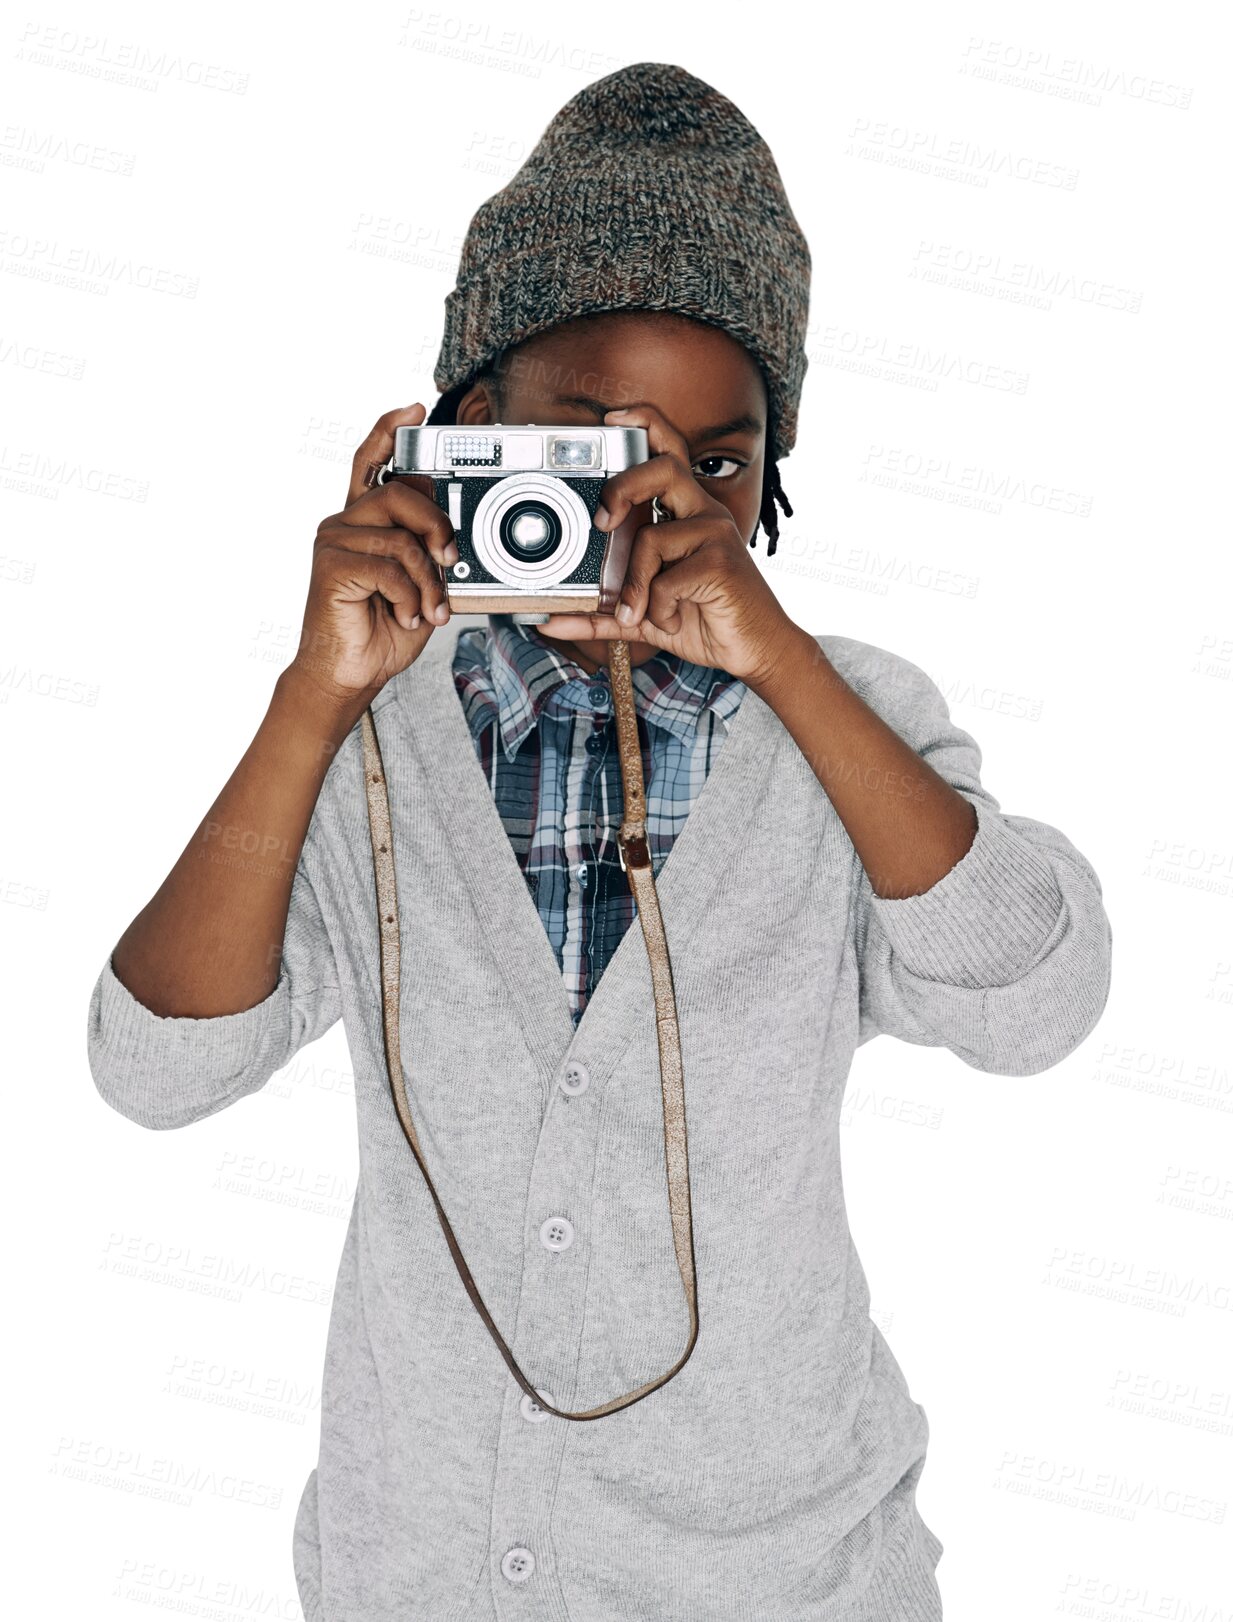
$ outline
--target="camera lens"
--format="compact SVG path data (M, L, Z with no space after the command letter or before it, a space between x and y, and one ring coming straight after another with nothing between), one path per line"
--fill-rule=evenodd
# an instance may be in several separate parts
M471 539L478 565L495 581L516 590L542 590L567 581L587 557L592 515L586 503L573 487L573 480L534 469L519 470L484 482L488 485L475 504L471 524Z
M501 545L510 556L519 561L535 562L551 555L561 543L562 527L558 515L547 505L535 500L526 500L511 506L502 517L499 526L499 537Z

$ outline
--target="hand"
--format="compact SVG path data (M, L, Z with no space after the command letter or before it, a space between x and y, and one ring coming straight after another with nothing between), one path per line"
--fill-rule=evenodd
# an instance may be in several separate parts
M657 496L673 519L644 525L635 534L620 600L633 611L627 622L606 614L563 613L550 615L537 631L577 642L620 639L645 642L694 663L725 670L747 682L760 679L773 668L776 647L793 627L754 561L728 509L705 492L692 473L687 442L657 408L641 404L605 415L605 426L646 427L652 458L613 475L603 486L596 526L610 532L626 518L630 509Z
M365 481L369 463L389 461L397 425L420 426L427 412L421 403L384 414L355 452L346 506L320 523L315 542L310 584L299 651L289 666L320 689L332 702L361 711L390 678L414 663L436 624L449 621L443 570L458 558L449 517L433 499L428 479L400 479L368 488Z

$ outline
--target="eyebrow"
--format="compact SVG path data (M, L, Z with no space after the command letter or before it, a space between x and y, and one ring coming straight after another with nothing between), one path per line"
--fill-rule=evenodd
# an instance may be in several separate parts
M722 423L703 429L695 436L696 442L705 442L730 434L746 434L757 435L765 427L761 419L749 413L742 413ZM609 410L617 408L585 395L557 395L557 403L577 405L593 411L601 417Z

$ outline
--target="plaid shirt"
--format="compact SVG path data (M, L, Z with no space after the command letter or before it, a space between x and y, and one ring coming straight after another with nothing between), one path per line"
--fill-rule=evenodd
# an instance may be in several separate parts
M638 911L615 844L623 810L623 786L607 665L592 678L577 662L507 614L491 614L488 626L461 631L453 664L454 679L488 784L567 983L576 1027L604 969ZM658 651L631 671L646 787L648 840L656 878L716 758L746 689L738 677Z

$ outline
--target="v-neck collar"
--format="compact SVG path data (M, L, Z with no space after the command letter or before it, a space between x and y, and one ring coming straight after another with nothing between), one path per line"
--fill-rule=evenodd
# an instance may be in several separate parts
M394 682L399 705L444 832L442 846L458 880L466 887L486 934L525 1039L547 1083L567 1057L615 1059L640 1019L655 1024L652 984L641 920L635 916L608 962L575 1028L570 998L551 943L503 823L468 728L451 669L459 635L487 616L457 615L435 632L404 678ZM756 811L771 778L771 756L788 735L767 704L747 689L720 752L655 880L670 955L679 962L720 878L739 864L741 843L756 836Z

